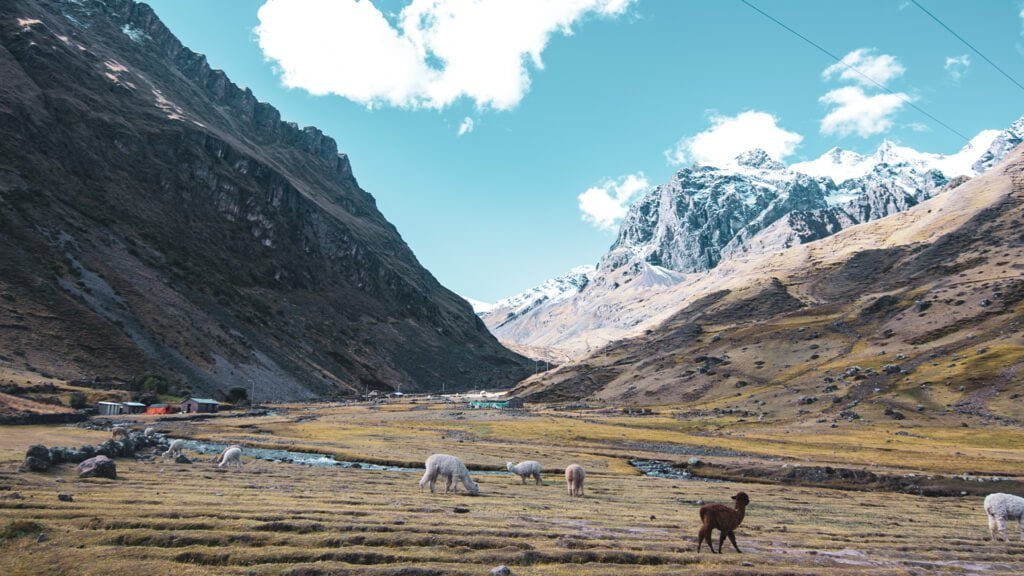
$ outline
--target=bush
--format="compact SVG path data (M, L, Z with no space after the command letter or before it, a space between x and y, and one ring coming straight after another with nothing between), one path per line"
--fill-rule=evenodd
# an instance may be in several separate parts
M88 404L86 395L84 393L76 391L71 393L69 400L69 407L76 409L81 409L87 407Z
M36 534L43 532L45 528L40 524L36 522L28 520L15 520L10 522L2 529L0 529L0 541Z

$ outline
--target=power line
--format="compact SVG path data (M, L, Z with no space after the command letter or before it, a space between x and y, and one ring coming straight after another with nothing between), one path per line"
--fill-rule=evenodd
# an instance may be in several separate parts
M862 72L858 69L847 64L838 56L825 48L754 5L747 0L738 0L741 2L807 43L836 61L842 67L862 77L879 88L896 97L915 110L969 143L969 138L960 132L914 103L906 95L894 91Z
M935 15L916 0L911 0L913 4L917 6L922 11L973 51L1020 89L1024 90L1024 86L1018 81L997 65L973 45L947 25Z

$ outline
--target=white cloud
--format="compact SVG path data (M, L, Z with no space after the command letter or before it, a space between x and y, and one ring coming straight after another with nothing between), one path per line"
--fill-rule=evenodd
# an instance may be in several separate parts
M259 24L255 30L264 56L277 63L285 86L304 89L316 95L335 94L369 106L444 108L462 97L473 100L479 108L509 109L515 106L530 88L530 68L543 69L542 53L553 34L571 35L573 25L590 15L613 17L623 14L635 0L411 0L398 14L387 17L368 0L267 0L258 11Z
M467 116L463 120L460 125L458 129L458 136L462 136L469 133L473 131L474 127L474 122L472 118Z
M885 54L876 55L874 49L862 48L848 53L838 62L825 69L822 73L823 79L829 79L838 74L838 78L843 81L852 81L865 86L875 86L868 78L882 85L886 85L889 81L902 75L906 70L894 56Z
M947 73L954 82L958 82L966 73L971 64L970 58L968 54L964 54L956 57L951 56L947 57L946 56L944 68Z
M758 148L765 150L772 158L779 160L794 153L803 138L800 134L788 131L779 126L777 118L768 113L756 111L745 111L734 117L722 116L714 116L710 117L711 127L693 136L681 139L673 148L665 151L666 159L673 164L680 165L692 162L721 167L732 163L736 156L751 149Z
M601 230L613 231L624 216L630 204L642 193L646 191L651 187L644 174L640 172L622 177L616 180L608 180L599 185L589 188L577 197L583 220L591 223Z
M822 119L820 129L823 134L845 137L855 133L863 138L888 131L893 124L892 117L911 98L903 93L887 93L868 95L860 87L846 86L829 92L820 98L820 101L833 107L829 113Z

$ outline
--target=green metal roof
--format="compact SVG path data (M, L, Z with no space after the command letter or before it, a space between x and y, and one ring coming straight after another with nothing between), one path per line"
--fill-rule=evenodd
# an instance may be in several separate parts
M219 404L221 403L213 399L199 398L188 398L185 402L189 401L193 401L200 404Z

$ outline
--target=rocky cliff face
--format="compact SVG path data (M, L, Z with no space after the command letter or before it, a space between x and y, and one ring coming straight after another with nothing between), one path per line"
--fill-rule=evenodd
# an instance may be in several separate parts
M223 71L211 69L203 56L181 45L148 6L128 0L13 0L0 5L0 311L0 338L5 362L43 369L68 377L103 375L126 378L152 372L204 392L255 383L262 398L304 398L376 388L432 389L444 381L449 389L509 385L528 372L523 359L498 345L464 300L442 287L419 263L392 225L379 212L372 197L358 186L346 156L318 129L281 121L278 111L232 83Z

